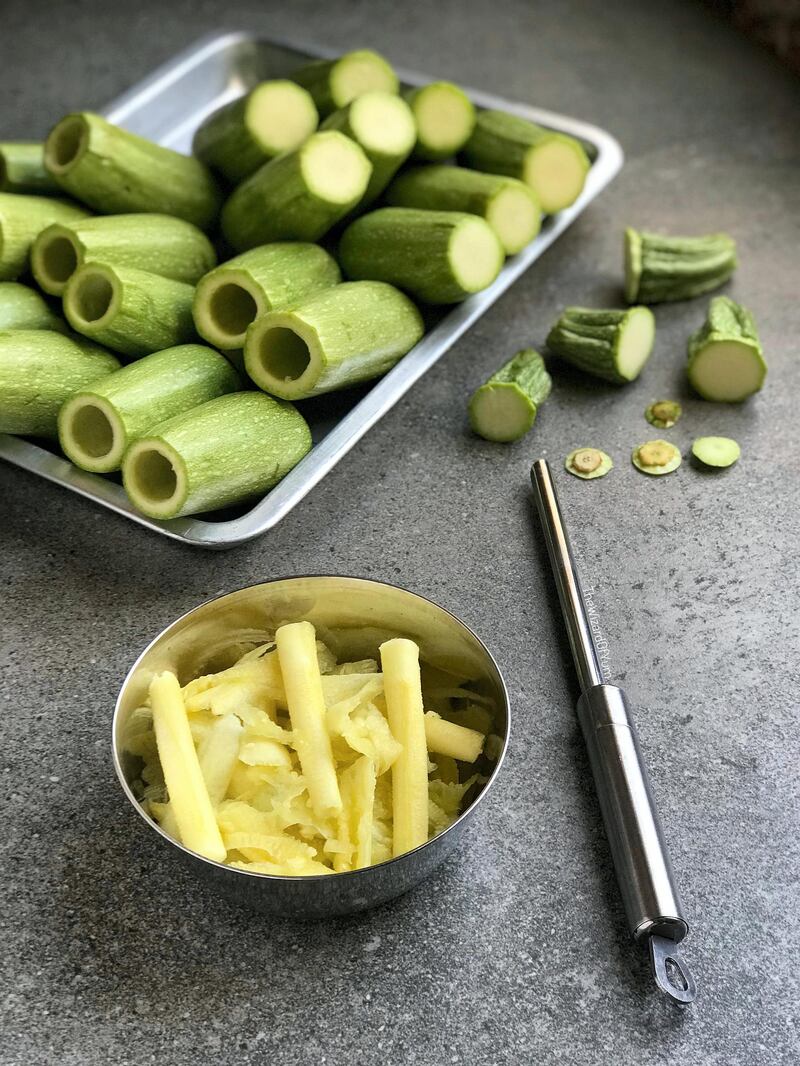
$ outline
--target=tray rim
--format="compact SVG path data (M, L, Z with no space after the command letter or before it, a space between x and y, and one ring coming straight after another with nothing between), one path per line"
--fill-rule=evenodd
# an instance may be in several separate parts
M451 348L473 323L524 273L615 177L623 165L624 155L619 142L609 132L592 124L463 85L470 98L481 107L500 108L570 134L592 145L597 152L580 198L571 207L549 218L538 237L521 252L507 261L492 286L454 306L393 369L377 381L361 399L284 479L243 515L219 522L190 517L161 521L147 518L133 508L120 484L80 469L65 459L22 438L0 433L0 458L96 502L146 528L177 541L208 549L229 549L268 532L292 510L396 402ZM215 54L244 45L260 43L295 51L313 58L331 58L340 53L337 49L241 31L226 31L207 34L160 65L113 100L100 113L121 125L134 108L159 96L182 75ZM424 84L431 77L397 66L398 77L407 84Z

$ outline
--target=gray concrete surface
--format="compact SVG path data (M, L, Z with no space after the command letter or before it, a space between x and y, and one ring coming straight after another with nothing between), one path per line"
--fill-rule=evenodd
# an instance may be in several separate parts
M7 1064L194 1063L565 1063L592 1066L786 1066L798 1062L798 641L797 400L799 381L800 82L694 2L424 3L192 2L116 4L7 1L3 6L0 73L2 136L40 135L67 108L101 105L200 34L222 26L338 45L373 44L396 62L595 121L620 137L629 158L623 174L572 229L272 534L229 554L201 554L168 542L14 468L0 467L3 626L2 785L5 876L0 902L6 1002L0 1061ZM417 892L363 917L316 925L267 920L227 907L169 864L127 807L110 769L109 724L116 688L139 649L172 617L210 594L266 576L310 571L355 573L393 580L438 599L472 624L498 655L511 688L517 721L507 767L464 852ZM522 344L539 345L561 304L616 300L624 224L691 232L727 229L740 241L741 265L730 290L756 313L771 366L766 390L742 408L713 407L687 397L685 418L668 436L685 448L698 433L732 434L744 447L740 465L713 477L686 465L670 478L648 480L629 467L628 451L652 434L641 413L654 397L683 395L684 338L702 317L704 301L658 308L658 348L639 384L618 392L563 373L531 437L508 449L479 443L464 430L464 398L493 366ZM618 460L611 477L593 484L559 476L562 501L603 620L614 672L631 696L694 930L687 947L702 993L692 1010L676 1010L654 991L640 952L628 942L573 712L573 680L528 498L528 463L588 443L601 445Z

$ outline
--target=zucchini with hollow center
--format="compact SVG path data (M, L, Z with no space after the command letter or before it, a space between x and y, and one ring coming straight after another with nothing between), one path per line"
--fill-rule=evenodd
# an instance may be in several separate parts
M532 349L524 349L519 352L474 392L469 405L469 415L471 426L475 433L487 440L497 442L513 442L524 436L533 426L539 407L551 393L552 380L539 353Z
M35 290L25 285L15 282L0 282L0 330L43 330L52 329L63 332L66 330L66 324L53 312L40 294Z
M334 60L320 60L311 62L291 74L291 80L307 89L313 98L319 112L323 117L345 106L358 96L370 91L381 91L397 93L399 89L399 81L391 65L377 52L370 50L358 50L349 52Z
M763 386L767 369L753 316L748 310L727 297L722 296L711 299L706 321L689 339L687 373L690 384L703 399L716 402L741 402L760 390Z
M109 472L119 469L126 450L133 441L145 435L155 426L218 396L237 390L241 385L238 375L225 357L212 349L199 345L183 345L154 353L118 370L71 397L61 409L58 420L59 436L62 450L78 467L95 472Z
M177 345L192 342L196 337L192 315L193 286L137 269L90 262L78 269L67 284L63 299L64 312L73 329L131 358L136 358Z
M626 228L624 242L625 278L625 296L629 303L654 303L689 299L718 287L730 278L737 266L736 247L734 240L724 233L697 237L672 237Z
M353 282L336 286L319 293L291 310L272 312L261 317L249 329L245 344L245 362L247 373L261 389L287 399L301 399L350 386L385 373L422 338L424 328L420 314L411 301L400 291L383 282Z
M46 195L60 195L60 188L58 184L45 168L43 155L44 147L41 142L0 142L0 191L4 192Z
M247 329L254 320L268 311L287 308L341 281L341 275L337 263L324 249L315 244L300 242L277 242L254 248L222 264L202 278L195 291L193 313L198 333L212 344L226 350L243 348Z
M154 428L148 435L132 444L123 460L123 483L132 503L151 518L166 519L216 509L238 503L265 492L272 487L301 460L311 447L311 435L307 423L292 405L257 392L236 392L209 401Z
M495 280L503 264L504 252L498 237L485 220L466 213L389 207L376 210L351 223L342 236L339 251L340 262L346 275L355 280L367 279L384 281L404 289L419 299L432 304L455 303L485 288Z
M193 138L193 153L205 163L219 172L231 183L238 183L253 173L268 160L286 151L294 150L317 128L318 113L311 95L299 85L289 80L263 81L244 96L232 101L213 113L200 125Z
M414 158L423 161L435 162L450 158L463 148L472 134L476 120L475 107L465 93L455 84L445 81L438 81L409 91L406 96L413 113L417 128L417 136L413 154Z
M625 310L601 310L571 307L564 310L547 337L547 347L564 360L594 376L615 384L625 384L637 378L652 352L655 336L655 324L652 312L647 307L636 307Z
M45 164L60 186L76 198L104 214L139 212L167 214L184 219L204 229L210 228L216 220L220 205L220 191L208 168L200 161L159 145L110 123L99 115L89 112L68 114L51 131L45 143Z
M59 222L67 223L86 218L89 213L83 208L62 199L10 193L0 193L0 281L14 280L27 269L32 244L40 232L51 224Z
M163 215L141 213L97 217L70 224L56 224L49 226L38 235L31 250L31 269L40 287L49 294L61 295L74 272L87 261L140 269L157 275L192 284L215 266L217 260L213 245L199 228L181 219Z
M53 437L57 436L57 416L61 405L75 393L117 369L120 363L112 354L82 338L72 338L51 330L11 330L0 332L0 432L37 436Z
M475 169L518 178L533 188L545 214L555 213L571 205L582 192L591 163L582 145L574 138L539 126L522 117L495 110L478 112L475 128L464 149L464 157L468 165Z
M455 166L432 165L410 169L396 178L386 192L386 203L400 207L463 212L480 216L486 220L498 236L507 255L515 254L528 244L539 232L541 225L541 209L535 194L530 187L517 179L485 173Z
M373 91L360 95L348 105L328 117L320 128L339 130L360 145L372 167L369 183L359 206L362 207L374 201L384 189L411 152L416 139L416 127L410 108L400 96L392 93Z
M341 132L329 130L313 134L297 151L287 153L265 164L239 186L224 205L221 219L224 236L236 250L241 251L263 244L281 240L316 241L359 202L366 191L372 168L361 147Z

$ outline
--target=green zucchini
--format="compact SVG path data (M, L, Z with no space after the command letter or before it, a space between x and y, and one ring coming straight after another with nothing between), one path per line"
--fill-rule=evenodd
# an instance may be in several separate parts
M456 85L446 81L440 81L407 91L406 97L411 107L417 127L417 138L413 153L415 159L431 162L438 162L449 158L461 150L469 139L475 126L476 118L475 107L465 93Z
M334 60L321 60L312 62L290 74L291 80L304 87L311 93L320 115L324 117L345 106L358 96L369 91L399 92L399 81L391 65L379 54L370 50L359 50L349 52Z
M342 236L339 251L340 264L348 277L355 280L366 279L385 281L407 290L412 296L431 304L455 303L485 288L495 280L503 264L504 256L502 245L493 230L483 219L464 213L389 207L376 210L351 223Z
M421 339L424 329L420 314L411 301L392 286L379 282L352 282L326 289L291 310L270 312L257 320L249 329L245 344L245 365L248 374L258 386L268 392L286 399L301 399L344 388L381 375L390 369Z
M674 444L662 439L656 439L637 446L633 451L631 456L633 465L642 472L650 475L657 476L668 474L677 469L681 464L682 459L680 451Z
M57 434L57 418L59 409L73 394L117 369L120 362L110 353L82 338L75 338L48 329L44 330L11 330L0 332L0 432L55 438Z
M509 442L518 440L528 432L534 424L539 407L551 393L552 380L539 353L532 349L523 349L506 363L475 391L469 405L469 419L474 432L488 441Z
M360 145L372 167L369 183L359 206L362 207L374 201L386 187L403 162L408 158L416 139L416 127L411 110L401 97L393 93L373 91L360 95L344 108L335 112L326 119L321 128L339 130Z
M203 229L212 228L217 218L220 205L220 192L208 168L198 160L161 146L110 123L100 116L89 111L67 115L51 131L45 143L45 164L60 186L76 198L102 214L151 213L171 215L186 220Z
M53 312L40 294L28 286L14 282L0 282L0 331L17 329L26 330L44 330L51 329L63 332L67 325Z
M565 469L574 476L584 480L592 480L605 476L613 467L613 461L609 455L603 451L592 447L584 447L572 450L565 459Z
M63 199L0 192L0 281L14 280L28 268L31 247L34 240L42 230L53 223L78 221L88 216L88 211Z
M42 289L51 295L61 295L73 273L86 262L93 261L145 270L157 275L192 284L214 267L217 260L212 244L201 230L184 220L164 215L142 213L94 217L76 223L51 225L39 234L31 249L31 267L33 275Z
M713 468L726 468L737 462L741 454L740 445L732 438L708 436L695 439L692 445L692 455L704 465Z
M153 427L218 396L236 391L241 385L238 375L225 357L210 348L199 345L183 345L156 352L118 370L72 396L61 409L58 420L59 438L63 452L79 467L95 472L110 472L120 468L125 451L133 441L147 435Z
M541 225L541 209L533 189L517 179L485 173L455 166L434 165L413 168L398 176L387 189L385 198L388 204L400 207L463 212L478 215L488 222L499 238L507 255L515 254L528 244L539 232Z
M689 299L719 287L732 276L737 264L736 245L732 238L722 233L698 237L672 237L626 228L624 240L625 279L625 295L628 302L648 304Z
M544 212L549 215L570 206L582 192L591 163L581 144L573 138L541 127L521 117L496 110L479 111L474 131L464 149L464 157L468 166L478 170L507 175L522 180L533 188Z
M312 134L299 150L283 154L261 167L235 190L224 206L222 213L222 230L228 242L238 251L279 240L317 241L360 201L367 188L372 168L362 149L342 133L331 130Z
M753 315L729 297L722 296L711 299L706 321L689 339L687 371L689 382L698 394L704 399L717 402L741 402L763 388L767 370Z
M647 307L634 307L627 310L600 310L572 307L564 310L547 337L547 347L564 360L594 376L615 384L625 384L637 378L652 352L655 336L655 324L652 312Z
M257 392L236 392L209 401L161 424L130 446L123 460L123 484L134 506L151 518L167 519L225 507L259 495L270 489L306 455L312 444L310 431L304 419L292 405Z
M73 329L131 358L136 358L177 345L193 342L196 336L192 316L194 288L190 285L136 269L91 262L79 268L73 275L64 292L63 303L65 315Z
M193 314L198 333L211 344L225 350L243 348L247 328L256 318L270 310L283 309L339 282L341 275L336 260L318 245L301 242L278 242L254 248L221 265L206 275L197 286L194 297Z
M230 102L206 118L195 133L193 144L194 155L223 175L229 182L236 184L253 173L268 160L283 152L295 150L317 128L318 114L312 97L305 89L289 80L263 81L244 96Z
M0 192L23 193L43 195L60 195L60 188L54 178L49 174L44 165L42 142L2 142L0 146Z

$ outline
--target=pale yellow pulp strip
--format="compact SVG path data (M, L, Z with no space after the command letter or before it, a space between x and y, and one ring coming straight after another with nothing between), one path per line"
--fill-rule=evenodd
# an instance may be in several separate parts
M397 637L381 645L380 649L387 714L391 732L403 749L392 765L393 843L393 854L397 856L426 842L428 838L428 761L419 662L419 649L413 641Z
M482 751L485 738L482 733L447 721L429 711L425 716L425 731L428 751L433 753L451 757L460 761L474 763Z
M318 818L323 819L341 813L342 805L334 759L326 723L326 710L318 661L314 626L307 622L297 622L280 627L276 633L276 641L294 739L294 743L306 783L312 809Z
M226 852L201 770L191 733L179 683L174 674L166 672L153 678L149 690L157 748L181 843L201 855L219 862L225 861Z
M372 827L375 803L376 769L373 760L367 756L363 756L340 774L340 787L343 805L339 835L341 841L352 846L353 852L349 860L339 855L334 856L334 869L339 872L364 868L372 864Z

